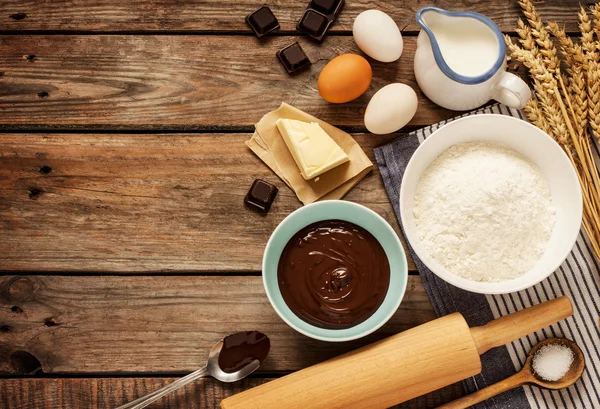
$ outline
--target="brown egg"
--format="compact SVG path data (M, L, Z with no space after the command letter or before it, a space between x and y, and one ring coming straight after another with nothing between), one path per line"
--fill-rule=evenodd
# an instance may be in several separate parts
M372 70L370 65L366 59L356 54L342 54L328 62L321 72L318 79L318 89L320 94L326 101L334 103L344 103L356 99L368 89L372 78Z

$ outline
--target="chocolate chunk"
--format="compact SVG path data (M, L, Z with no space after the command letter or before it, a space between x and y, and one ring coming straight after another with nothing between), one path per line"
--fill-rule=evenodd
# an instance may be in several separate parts
M326 27L328 21L326 16L322 14L312 10L308 10L303 17L300 23L301 28L310 34L317 36L321 35Z
M326 16L318 12L311 9L307 9L304 14L297 26L298 30L316 39L320 40L324 35L328 25L328 20Z
M323 39L329 27L338 15L340 12L344 3L344 0L312 0L297 25L297 30L319 41Z
M245 18L247 23L255 33L258 38L260 38L263 36L280 28L280 26L277 19L271 10L267 5L263 5Z
M309 7L319 11L325 14L332 14L335 12L336 8L341 2L341 0L312 0Z
M275 53L289 74L300 70L307 67L311 64L310 61L298 43L296 42Z
M253 183L249 191L245 197L244 202L249 208L262 213L267 213L269 210L275 198L278 191L277 187L265 181L258 179L256 179Z

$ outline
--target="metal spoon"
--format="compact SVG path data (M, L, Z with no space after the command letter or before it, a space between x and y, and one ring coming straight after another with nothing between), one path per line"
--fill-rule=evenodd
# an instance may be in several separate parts
M140 409L147 406L166 395L204 376L211 376L223 382L234 382L240 380L249 375L259 367L260 363L259 359L254 359L236 372L228 373L223 371L219 364L219 357L225 341L221 340L213 346L209 354L206 366L179 379L160 389L117 408L115 409ZM233 333L231 336L237 335Z
M518 373L495 384L489 386L474 393L463 397L444 405L438 407L438 409L465 409L508 390L527 384L534 385L551 390L556 390L568 387L572 385L580 378L583 373L585 365L585 360L582 352L575 342L565 338L548 338L535 345L529 352L523 368ZM567 373L559 381L546 381L534 372L532 364L535 353L542 347L549 344L554 344L567 346L571 349L574 355L574 359Z

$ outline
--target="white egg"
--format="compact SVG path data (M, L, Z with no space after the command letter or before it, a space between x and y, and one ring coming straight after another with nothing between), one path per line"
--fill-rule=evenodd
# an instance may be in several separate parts
M364 117L364 122L366 127L371 133L378 134L385 134L394 132L405 126L414 116L417 110L418 101L416 93L410 86L399 83L394 83L383 87L373 95L367 106Z
M399 28L391 17L382 11L376 10L368 10L359 14L356 18L353 25L353 36L356 43L363 52L374 59L383 62L390 62L395 61L400 58L403 48L403 40Z

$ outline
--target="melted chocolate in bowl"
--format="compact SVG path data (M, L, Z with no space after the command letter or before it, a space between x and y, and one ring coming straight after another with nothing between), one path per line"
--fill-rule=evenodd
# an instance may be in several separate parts
M224 338L223 342L223 346L219 355L218 362L220 368L227 373L232 373L236 372L256 359L262 363L266 357L270 349L270 340L266 335L257 331L248 331L246 332L241 332L230 335Z
M343 329L352 327L368 319L384 301L390 283L390 266L386 255L381 245L373 235L363 228L347 221L335 220L327 220L311 224L294 235L284 248L278 264L278 283L283 299L294 314L311 325L327 329Z

